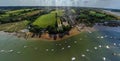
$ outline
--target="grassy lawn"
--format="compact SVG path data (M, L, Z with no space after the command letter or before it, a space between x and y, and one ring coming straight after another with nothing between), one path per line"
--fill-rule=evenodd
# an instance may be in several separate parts
M47 26L51 26L54 27L55 25L56 20L55 15L56 14L48 14L41 16L38 18L37 17L36 21L32 24L38 26L41 28L47 28Z
M0 26L0 31L4 31L11 32L17 31L16 32L26 28L26 25L30 22L26 21L22 21L20 22L16 22L12 23L2 24Z
M59 11L52 11L51 13L43 15L36 19L34 23L33 21L33 25L35 25L39 27L40 28L47 28L48 26L55 27L56 21L55 15L57 15L54 13L58 13L59 17L61 15L63 15L63 11L61 10L57 10ZM58 18L57 17L57 19L58 19Z

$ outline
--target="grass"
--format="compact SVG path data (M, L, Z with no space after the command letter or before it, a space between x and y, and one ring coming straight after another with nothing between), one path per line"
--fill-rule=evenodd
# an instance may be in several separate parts
M10 16L10 14L12 14L16 16L22 15L20 14L25 11L26 10L26 11L31 10L33 9L20 9L21 10L16 10L8 11L4 14L0 15L1 20L2 19L11 17Z
M36 21L32 24L35 25L36 25L40 27L41 28L47 28L47 26L51 26L54 27L56 22L55 14L47 14L42 16L41 16L35 20Z
M71 12L75 14L77 12L73 9L71 9Z
M56 17L55 16L56 14L54 13L58 13L59 16L63 15L63 11L62 10L58 10L56 11L52 11L51 13L43 15L36 19L34 23L33 21L33 25L38 26L40 28L47 28L48 26L55 27L56 21ZM57 17L57 19L58 19L58 18Z
M57 13L58 16L62 16L64 14L64 10L57 10L50 12L54 14L55 13Z
M32 9L19 9L21 10L16 10L5 12L8 14L19 13L20 13L26 10L27 11Z
M16 32L26 28L26 26L29 22L26 20L24 21L11 23L3 24L0 25L0 31L12 32Z
M26 20L27 21L22 20L21 21L8 23L4 24L0 24L0 31L12 32L16 32L26 28L26 27L29 22ZM36 11L32 11L21 14L18 16L23 16L27 17L32 16L42 11L40 10L34 10ZM11 18L10 16L9 18L9 14L3 14L2 17L4 20L7 19ZM13 13L14 14L18 12L19 10L15 10L11 12L8 13ZM15 17L11 17L13 18ZM20 10L20 11L21 11L22 10Z
M41 10L36 10L34 11L21 14L22 15L27 17L28 16L32 16L41 12L43 11Z

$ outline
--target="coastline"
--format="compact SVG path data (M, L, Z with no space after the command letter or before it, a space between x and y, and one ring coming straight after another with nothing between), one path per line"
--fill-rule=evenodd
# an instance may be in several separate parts
M26 39L23 34L25 33L14 32L10 32L0 31L1 34L6 34L10 35L15 36L18 38L22 38L23 39L37 41L37 40L40 41L38 40L42 41L41 40L45 41L60 41L71 37L79 34L82 32L90 32L87 30L94 31L96 30L92 27L93 28L88 27L84 27L83 30L82 28L80 32L76 27L74 27L69 31L69 35L64 35L62 38L58 37L57 36L56 40L52 39L54 38L49 37L49 34L47 33L42 34L40 38L38 37L32 37L34 38L30 37L29 37ZM30 35L29 34L29 36L30 36Z
M64 35L62 38L58 37L58 33L57 36L56 40L52 39L54 38L49 37L49 34L48 33L42 34L40 38L33 38L35 37L31 38L28 38L28 40L41 40L54 41L60 41L68 38L79 34L82 32L83 32L83 29L80 33L75 27L73 28L69 31L69 35Z
M57 37L56 40L52 39L54 38L49 37L49 34L47 33L42 34L41 37L30 37L30 35L28 35L26 39L25 36L26 37L24 34L26 33L20 33L18 32L19 33L15 32L12 33L1 31L0 32L7 33L8 35L17 36L15 37L24 39L28 40L37 41L59 41L72 37L81 33L82 32L88 32L90 33L96 30L92 27L85 27L79 31L77 28L78 27L74 27L69 31L69 35L67 35L67 34L62 37L63 38ZM29 34L30 34L30 33L29 32Z
M27 40L43 40L54 41L58 41L66 39L79 34L82 32L86 32L91 33L93 31L94 31L96 30L92 27L86 27L85 25L81 24L74 25L74 27L72 27L70 31L64 31L63 33L57 32L57 35L56 33L54 34L49 34L48 31L43 32L45 31L41 32L39 31L35 33L29 32L29 30L25 31L24 28L25 30L28 22L24 21L20 21L22 22L17 22L13 23L3 24L1 25L1 29L0 30L4 30L4 32L17 37L19 38L23 38ZM20 26L23 25L25 26ZM41 33L38 33L39 32Z

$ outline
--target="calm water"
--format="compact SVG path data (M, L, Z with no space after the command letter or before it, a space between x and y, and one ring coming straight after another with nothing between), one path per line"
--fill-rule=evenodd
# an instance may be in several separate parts
M56 42L41 41L37 41L27 40L27 41L21 38L18 38L7 33L1 32L0 33L0 61L120 61L120 27L113 27L115 28L110 27L98 26L93 27L97 29L98 30L91 33L87 32L82 33L78 35L62 41Z

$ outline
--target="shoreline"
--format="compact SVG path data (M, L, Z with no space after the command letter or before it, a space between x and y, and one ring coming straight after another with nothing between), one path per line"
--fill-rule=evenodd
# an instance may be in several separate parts
M28 40L42 40L53 41L60 41L68 38L74 36L81 33L78 31L77 30L77 29L75 27L73 28L69 31L69 35L65 34L61 39L58 35L59 34L56 34L57 38L56 36L56 40L53 39L55 38L51 37L50 36L48 33L43 33L40 38L39 36L34 37L28 37L31 35L28 35L27 41Z
M29 34L26 39L25 37L27 36L23 35L26 33L13 32L11 33L12 32L8 32L0 31L1 32L8 33L8 35L17 36L15 37L20 38L28 40L39 41L59 41L72 37L81 33L82 32L88 32L90 33L96 30L92 27L85 27L79 31L77 28L78 27L74 27L69 31L69 35L67 35L67 34L62 37L63 38L57 37L56 40L54 40L51 36L50 38L48 33L46 33L42 34L40 38L38 37L30 37L30 36Z
M69 35L67 35L67 34L62 37L63 38L58 37L58 33L57 35L57 39L55 40L53 38L49 37L49 34L48 33L42 34L40 38L33 38L35 37L31 38L28 38L28 40L43 40L54 41L60 41L68 38L79 34L82 32L77 31L77 29L75 27L73 28L69 31Z

